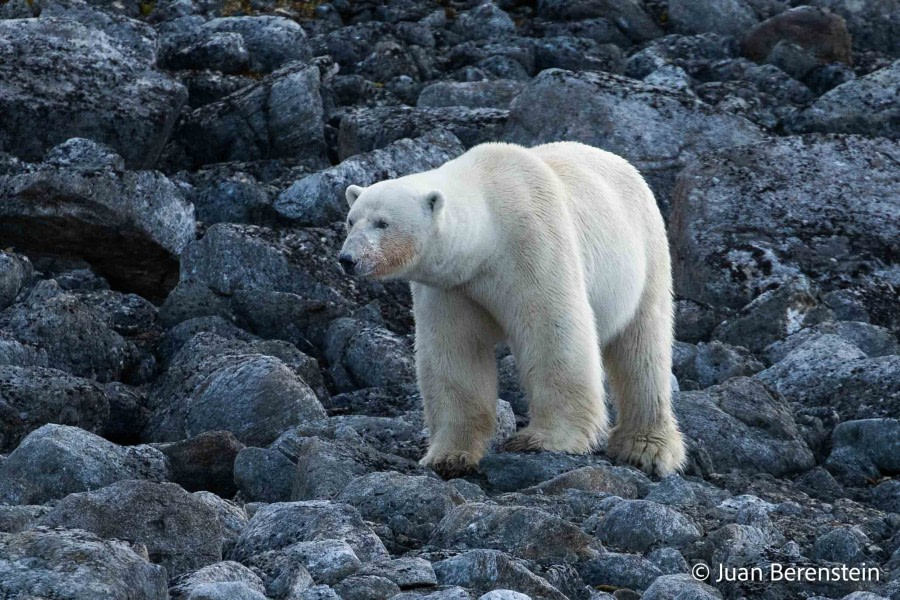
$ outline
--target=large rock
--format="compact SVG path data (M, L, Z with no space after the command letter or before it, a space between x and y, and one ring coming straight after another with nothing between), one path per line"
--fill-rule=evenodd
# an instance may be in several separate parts
M413 139L402 139L381 149L349 157L336 166L306 177L296 182L278 196L274 203L275 210L281 216L304 225L325 225L334 221L343 221L348 209L344 193L348 185L353 184L364 187L385 179L391 179L436 168L462 153L463 149L458 140L451 133L429 132L421 137Z
M0 250L0 311L12 304L23 287L29 284L33 275L33 268L30 262L26 257Z
M148 168L155 163L187 96L185 88L151 67L142 59L124 50L106 34L73 21L51 18L0 21L0 79L5 82L0 97L0 111L4 116L0 128L0 149L30 161L38 160L50 148L72 137L85 137L113 146L130 168Z
M550 68L533 79L512 103L505 139L529 146L549 142L566 140L583 142L620 155L632 162L651 181L662 205L666 205L671 185L676 173L702 152L758 141L762 136L758 128L741 117L715 109L686 93L649 85L621 76L599 72L573 72Z
M355 506L365 520L384 524L393 535L393 547L397 549L419 546L427 542L439 522L455 507L465 502L464 498L450 485L438 479L422 476L405 476L398 473L383 472L366 475L352 480L334 500Z
M663 32L654 22L645 9L643 3L636 0L613 1L609 0L540 0L537 4L538 14L548 19L570 20L574 21L602 17L610 20L630 39L635 42L643 42L661 36Z
M0 502L12 504L39 504L59 499L73 493L96 490L122 480L141 479L163 481L167 479L169 470L165 455L148 446L119 446L76 427L51 424L44 426L28 435L22 442L0 465Z
M508 589L523 593L536 600L563 600L568 598L544 578L537 575L530 570L524 561L517 560L498 550L477 549L435 563L434 567L438 582L443 585L457 585L482 592L498 589Z
M457 81L440 81L432 83L423 88L418 97L416 103L416 107L432 107L463 106L471 108L488 108L507 109L511 102L524 86L522 82L514 80L502 80L455 82Z
M164 600L168 598L166 571L163 567L149 563L136 547L120 540L103 540L87 532L40 528L14 534L0 533L0 594L9 598L56 598L62 600L93 600L100 597L128 600Z
M174 142L188 159L188 166L196 167L210 163L287 157L302 159L314 166L325 166L324 112L320 88L320 71L317 65L295 63L274 72L257 83L242 89L217 102L210 103L193 111L180 122L173 136Z
M824 334L799 345L773 366L757 374L756 378L785 396L787 400L809 407L820 407L837 413L839 420L900 415L900 356L893 355L870 358L855 345L834 334Z
M100 431L109 417L110 411L109 397L104 386L93 381L72 376L57 370L38 367L24 368L13 366L0 366L0 450L9 451L16 447L25 436L34 430L50 422L78 427L95 432Z
M345 114L341 121L338 138L338 151L340 159L344 160L354 155L385 147L399 139L419 137L432 130L448 131L458 138L466 149L481 143L500 139L508 114L506 110L483 108L468 108L457 106L434 108L415 108L403 106L362 108Z
M214 492L224 497L232 497L237 490L233 476L235 459L244 447L230 431L213 431L201 434L191 439L161 445L157 448L168 458L171 469L171 480L191 492L206 490Z
M245 585L260 594L264 594L266 590L259 576L247 567L232 561L222 561L204 567L191 573L183 575L176 580L169 590L173 600L186 600L194 597L195 592L202 590L202 586L220 583L240 583Z
M788 41L810 52L822 63L838 62L851 63L851 39L844 20L839 15L811 6L800 6L776 15L761 23L748 32L742 41L742 50L745 55L754 60L760 61L766 58L772 50L779 42Z
M435 530L429 543L438 548L464 550L480 548L490 548L507 551L518 557L543 563L568 562L591 557L595 552L591 547L592 539L577 527L558 517L537 509L522 507L504 507L481 503L468 503L456 507L443 519Z
M827 132L842 133L854 133L875 137L900 138L900 107L896 100L900 93L900 59L887 67L878 70L864 77L841 84L818 98L812 105L789 118L786 123L786 130L791 133Z
M0 314L0 326L19 342L41 351L46 357L47 365L77 376L108 382L139 374L142 357L137 345L128 337L152 328L152 322L155 318L155 308L143 298L135 295L124 296L115 292L64 292L54 280L40 282L23 302L14 305ZM118 326L117 319L135 315L147 308L147 321L131 323L135 328ZM36 387L41 379L48 379L50 374L45 373L38 381L22 386L25 390Z
M599 537L607 544L619 548L640 552L644 552L657 546L672 546L679 547L701 538L701 531L691 519L669 507L646 500L625 500L619 503L600 520L598 530Z
M837 425L832 436L832 451L826 462L826 467L847 483L860 486L882 475L897 475L900 471L900 420L891 418L850 421Z
M805 442L788 405L780 395L770 393L761 383L745 377L735 377L723 384L700 391L679 393L675 396L674 407L680 425L687 438L692 440L696 451L711 460L714 471L724 472L734 468L780 475L811 469L815 463L812 452Z
M334 321L329 328L326 335L325 356L329 364L329 374L337 390L343 392L369 387L394 388L413 384L415 380L415 361L411 342L380 326L350 318L341 318Z
M177 282L177 258L195 235L194 207L186 201L176 185L160 173L153 171L123 171L121 159L109 149L87 140L73 139L52 149L43 164L23 164L0 175L0 237L25 254L75 257L85 260L118 288L138 292L149 298L159 298ZM72 117L73 122L88 122L86 117ZM35 119L46 124L46 119Z
M240 35L249 55L249 69L258 73L270 72L293 61L309 59L310 55L306 35L302 27L296 22L284 17L263 15L265 16L233 16L213 19L203 24L201 28L204 32L223 33L231 33Z
M669 22L674 30L680 33L699 34L713 32L739 37L758 23L754 10L742 0L669 0L667 13Z
M329 540L345 540L363 563L388 558L388 554L380 540L363 521L356 509L345 504L332 503L325 501L308 501L306 502L274 503L261 508L254 514L232 553L230 558L243 562L258 554L273 550L280 550L298 542L311 542Z
M900 219L900 180L895 176L896 164L890 157L898 152L898 144L885 139L871 140L853 136L838 137L810 136L773 139L764 143L715 152L691 164L679 177L670 224L676 292L685 297L715 306L739 309L762 292L803 273L826 290L855 282L860 269L875 274L885 268L884 257L897 255L900 241L894 224Z
M146 546L151 561L165 566L169 577L175 577L222 560L223 528L215 511L205 503L173 484L131 480L120 482L95 491L72 494L60 501L53 510L39 520L40 525L86 530L105 538L125 539L140 542Z
M142 435L149 441L176 441L210 431L229 431L243 443L256 446L267 446L284 431L296 424L326 417L325 412L315 394L301 377L279 358L261 353L239 341L229 341L212 334L200 333L184 346L174 358L168 369L155 383L150 396L150 407L153 411Z
M810 0L808 4L828 9L844 18L855 48L887 53L897 57L900 52L900 4L895 0L869 0L865 2L858 2L854 0Z

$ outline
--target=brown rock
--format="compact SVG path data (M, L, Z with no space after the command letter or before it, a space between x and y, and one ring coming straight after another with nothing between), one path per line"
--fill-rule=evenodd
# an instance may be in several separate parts
M245 447L230 431L210 431L182 441L159 445L158 449L169 458L172 475L171 479L190 492L203 491L210 491L224 497L232 497L237 491L233 475L233 469L236 456Z
M843 18L829 11L809 6L801 6L773 16L750 30L742 42L742 53L755 61L763 61L778 42L786 40L809 51L823 63L837 62L852 63L851 52L851 39Z

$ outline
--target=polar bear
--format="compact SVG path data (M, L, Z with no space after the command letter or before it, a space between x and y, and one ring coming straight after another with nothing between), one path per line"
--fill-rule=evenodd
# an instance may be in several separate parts
M414 309L417 376L430 435L428 451L421 462L448 477L474 469L484 454L493 433L498 386L494 345L506 341L513 353L528 400L530 423L504 445L505 451L543 450L590 453L608 433L603 374L607 375L617 406L617 423L609 433L607 451L613 458L662 476L680 469L685 458L684 443L671 407L671 349L674 335L671 266L664 223L651 191L637 170L619 156L576 142L558 142L530 148L504 143L481 144L434 170L345 190L348 203L347 236L338 260L348 274L379 279L410 280Z

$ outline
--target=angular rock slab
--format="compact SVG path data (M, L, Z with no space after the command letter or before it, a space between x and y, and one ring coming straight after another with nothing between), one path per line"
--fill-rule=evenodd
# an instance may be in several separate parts
M12 504L39 504L63 498L70 494L98 489L122 480L143 479L153 481L164 481L168 475L168 463L162 453L148 446L119 446L87 431L71 426L48 424L33 432L0 464L0 502Z
M600 72L574 72L549 68L533 79L512 103L506 133L504 139L529 146L556 141L579 141L620 155L634 164L648 179L665 205L676 172L702 152L759 141L763 136L757 127L742 117L711 107L687 93L650 85L626 77Z
M716 472L725 472L733 468L781 475L808 470L815 465L814 455L804 440L787 403L780 395L770 393L763 384L747 377L735 377L722 384L702 391L677 393L674 399L675 412L686 439L691 440L700 453L707 456Z
M126 539L140 542L146 546L151 561L165 566L169 577L176 577L222 560L223 530L216 512L208 505L176 485L133 480L120 482L98 490L69 495L57 504L52 511L40 519L39 525L86 530L106 538Z
M117 540L103 540L92 534L83 531L57 530L39 528L15 534L0 533L0 594L9 598L33 598L42 597L72 600L94 600L98 598L118 598L124 600L164 600L168 598L166 570L158 565L151 564L126 542Z
M0 238L23 253L38 256L47 255L80 258L88 262L117 288L138 293L148 298L159 298L177 283L178 257L194 236L196 225L193 206L185 200L177 186L162 174L154 171L123 171L118 164L121 160L109 149L86 140L71 140L51 150L45 164L21 165L19 169L0 175ZM0 113L4 96L0 90ZM36 130L52 129L43 125Z
M142 59L126 51L106 34L73 21L52 18L0 20L0 81L5 82L0 92L0 149L30 161L39 160L46 150L72 137L84 137L113 146L131 168L147 168L154 165L181 109L187 99L187 92L181 84L153 69Z
M897 224L900 220L900 178L896 177L900 144L884 139L867 139L856 136L813 136L776 138L759 144L723 150L706 156L691 165L679 176L670 223L676 293L682 296L718 307L740 308L762 292L801 272L825 289L836 286L833 282L857 277L857 272L877 272L900 252Z

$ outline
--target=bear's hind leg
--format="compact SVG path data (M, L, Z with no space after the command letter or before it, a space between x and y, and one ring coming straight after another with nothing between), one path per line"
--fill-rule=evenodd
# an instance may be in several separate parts
M636 466L646 472L663 476L680 470L685 460L684 444L671 405L671 378L672 314L671 300L667 293L660 293L660 298L653 302L645 302L629 325L604 347L603 358L618 410L617 422L610 435L607 454L618 460Z
M441 290L418 284L412 285L416 326L416 358L418 382L423 399L426 424L429 429L429 449L420 463L429 466L444 477L454 477L475 469L486 450L495 428L497 395L497 374L494 347L501 337L500 329L487 312L462 294Z
M510 341L529 404L530 423L504 444L503 449L507 451L543 450L582 453L590 453L606 433L606 412L602 380L602 366L592 311L583 290L575 286L574 293L553 298L522 299L523 303L515 313L538 315L532 319L520 319L509 327Z

